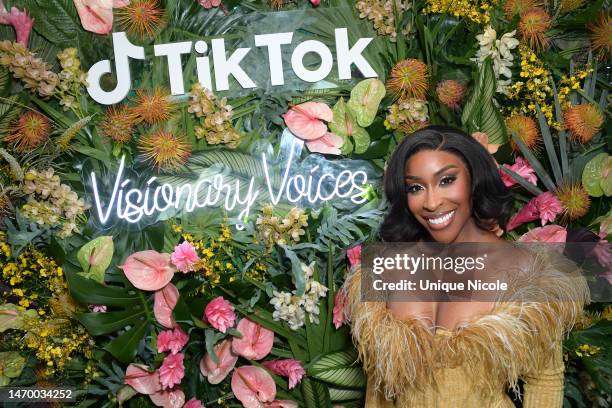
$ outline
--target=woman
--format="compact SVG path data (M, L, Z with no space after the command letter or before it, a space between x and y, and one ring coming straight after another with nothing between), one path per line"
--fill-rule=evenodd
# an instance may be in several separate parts
M506 223L511 207L511 195L503 184L494 160L482 145L462 131L446 127L430 126L404 138L390 159L385 177L385 193L391 207L381 227L380 236L386 242L489 243L495 248L489 260L494 269L512 263L508 293L495 302L361 302L361 272L355 269L345 284L349 301L348 309L354 338L368 378L366 408L391 407L515 407L505 391L511 387L518 393L520 380L524 381L523 408L561 407L563 398L563 365L561 349L562 336L579 316L589 295L584 279L570 278L562 272L568 265L544 252L530 253L503 241L495 232Z

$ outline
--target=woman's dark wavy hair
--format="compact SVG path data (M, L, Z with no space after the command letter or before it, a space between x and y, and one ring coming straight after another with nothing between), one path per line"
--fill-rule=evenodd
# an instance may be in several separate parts
M471 180L472 213L477 226L485 230L493 230L496 224L504 228L508 219L512 204L511 194L502 181L494 159L484 147L472 137L458 129L445 126L428 126L409 135L399 144L389 160L384 179L385 194L389 204L389 209L379 231L380 239L389 242L411 242L430 239L429 234L407 208L407 195L405 185L405 163L413 155L422 150L439 150L449 152L461 158L468 168Z

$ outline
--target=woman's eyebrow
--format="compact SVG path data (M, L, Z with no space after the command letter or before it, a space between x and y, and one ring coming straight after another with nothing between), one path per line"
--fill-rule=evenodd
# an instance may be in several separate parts
M458 168L458 166L454 165L450 164L452 165L448 165L440 169L434 173L434 176L437 176L447 170L453 168ZM417 176L415 176L409 175L405 175L405 179L418 180L421 178Z

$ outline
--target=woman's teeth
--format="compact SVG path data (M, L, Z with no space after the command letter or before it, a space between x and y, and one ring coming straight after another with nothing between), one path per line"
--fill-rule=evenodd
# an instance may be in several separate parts
M428 218L427 221L429 224L436 225L441 225L447 222L451 219L455 212L455 210L452 211L440 217L436 218Z

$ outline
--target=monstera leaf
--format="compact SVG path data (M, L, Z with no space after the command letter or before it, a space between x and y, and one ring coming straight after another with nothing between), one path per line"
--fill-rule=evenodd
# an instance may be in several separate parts
M120 361L127 364L133 360L137 352L139 344L143 340L153 321L152 297L134 288L122 274L107 274L107 281L113 281L120 285L104 285L75 273L67 272L66 275L72 297L77 301L83 304L91 304L106 305L111 311L104 313L81 313L77 315L78 320L84 325L92 336L110 336L109 340L103 348Z
M352 138L354 146L355 153L362 153L366 151L370 143L370 137L366 130L359 126L354 116L341 97L332 110L334 115L332 121L328 124L333 133L344 138L345 138L345 143ZM346 152L343 145L343 154L347 154L351 151Z
M100 283L104 283L104 275L112 259L114 250L113 242L111 236L101 236L84 245L77 253L77 258L84 272L80 273L83 276L87 278L92 279Z
M384 83L377 79L372 78L361 81L352 89L350 98L347 105L350 110L354 115L359 125L363 127L370 126L374 120L380 103L384 97L386 92Z
M612 157L606 153L601 153L592 158L586 165L582 174L582 183L588 194L594 197L608 196L612 195Z

